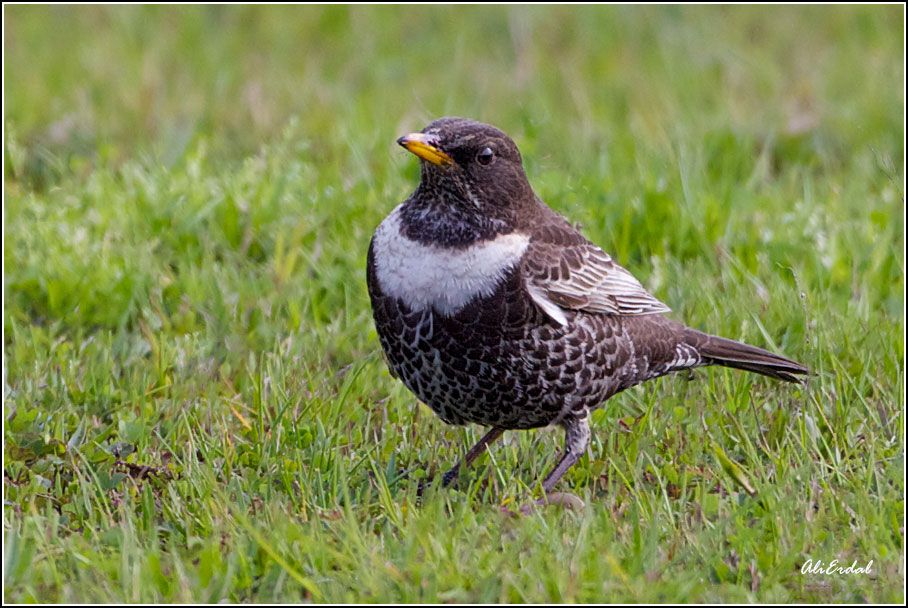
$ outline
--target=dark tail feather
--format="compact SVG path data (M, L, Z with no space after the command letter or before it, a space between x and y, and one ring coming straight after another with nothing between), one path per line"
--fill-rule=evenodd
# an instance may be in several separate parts
M807 367L801 364L765 350L731 340L698 332L691 330L695 334L692 341L697 347L706 364L714 364L753 372L781 380L803 384L806 380L797 376L810 373Z

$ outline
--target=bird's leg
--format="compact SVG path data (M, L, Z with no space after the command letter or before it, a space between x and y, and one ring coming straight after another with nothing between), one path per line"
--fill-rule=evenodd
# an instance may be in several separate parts
M493 427L469 450L463 458L448 471L444 474L443 479L442 487L448 487L452 482L456 480L461 466L468 467L478 457L485 452L489 444L497 439L503 433L505 429L498 427Z
M590 429L586 411L579 415L570 415L566 417L559 423L566 432L565 450L555 468L547 475L542 484L544 495L533 503L523 505L520 509L520 513L528 515L538 506L550 504L557 504L576 509L582 508L584 504L580 498L570 493L564 492L552 492L553 488L563 476L580 458L589 446L590 440ZM518 515L505 507L503 511L507 514L513 516Z
M543 490L546 495L550 494L557 483L563 476L580 458L587 449L590 442L590 430L587 414L585 410L580 416L567 416L560 424L564 428L566 437L565 442L565 451L555 468L547 475L542 484Z

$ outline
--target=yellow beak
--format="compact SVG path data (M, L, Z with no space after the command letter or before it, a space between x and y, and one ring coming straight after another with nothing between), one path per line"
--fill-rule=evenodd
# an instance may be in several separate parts
M432 136L421 133L411 133L398 139L397 143L420 158L436 165L447 165L453 162L453 159L435 145L435 141Z

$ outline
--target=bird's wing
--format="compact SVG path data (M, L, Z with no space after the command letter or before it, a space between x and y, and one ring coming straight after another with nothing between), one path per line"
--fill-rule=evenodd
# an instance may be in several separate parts
M650 294L632 274L616 263L600 248L586 239L565 220L559 222L547 223L534 234L527 251L522 260L522 267L528 291L536 303L552 318L563 325L567 322L563 309L618 315L638 315L670 312L670 308Z

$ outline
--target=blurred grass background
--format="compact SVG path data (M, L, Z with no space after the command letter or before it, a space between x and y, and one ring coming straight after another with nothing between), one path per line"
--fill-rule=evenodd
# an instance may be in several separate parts
M230 601L902 601L904 577L904 10L902 6L766 7L478 7L4 6L4 600L21 602ZM498 505L527 499L560 447L557 432L513 433L463 479L463 491L432 494L416 509L413 481L452 464L480 430L446 427L385 372L364 285L365 252L374 226L417 184L417 163L393 141L442 115L462 115L497 125L516 139L535 191L623 263L684 321L698 328L783 351L818 372L809 389L794 389L729 371L698 371L696 383L672 377L615 398L594 417L594 447L561 485L584 494L588 506L581 513L550 511L515 522L499 516ZM806 559L875 561L875 577L810 577L798 570ZM722 456L736 461L761 493L752 498L724 473Z

